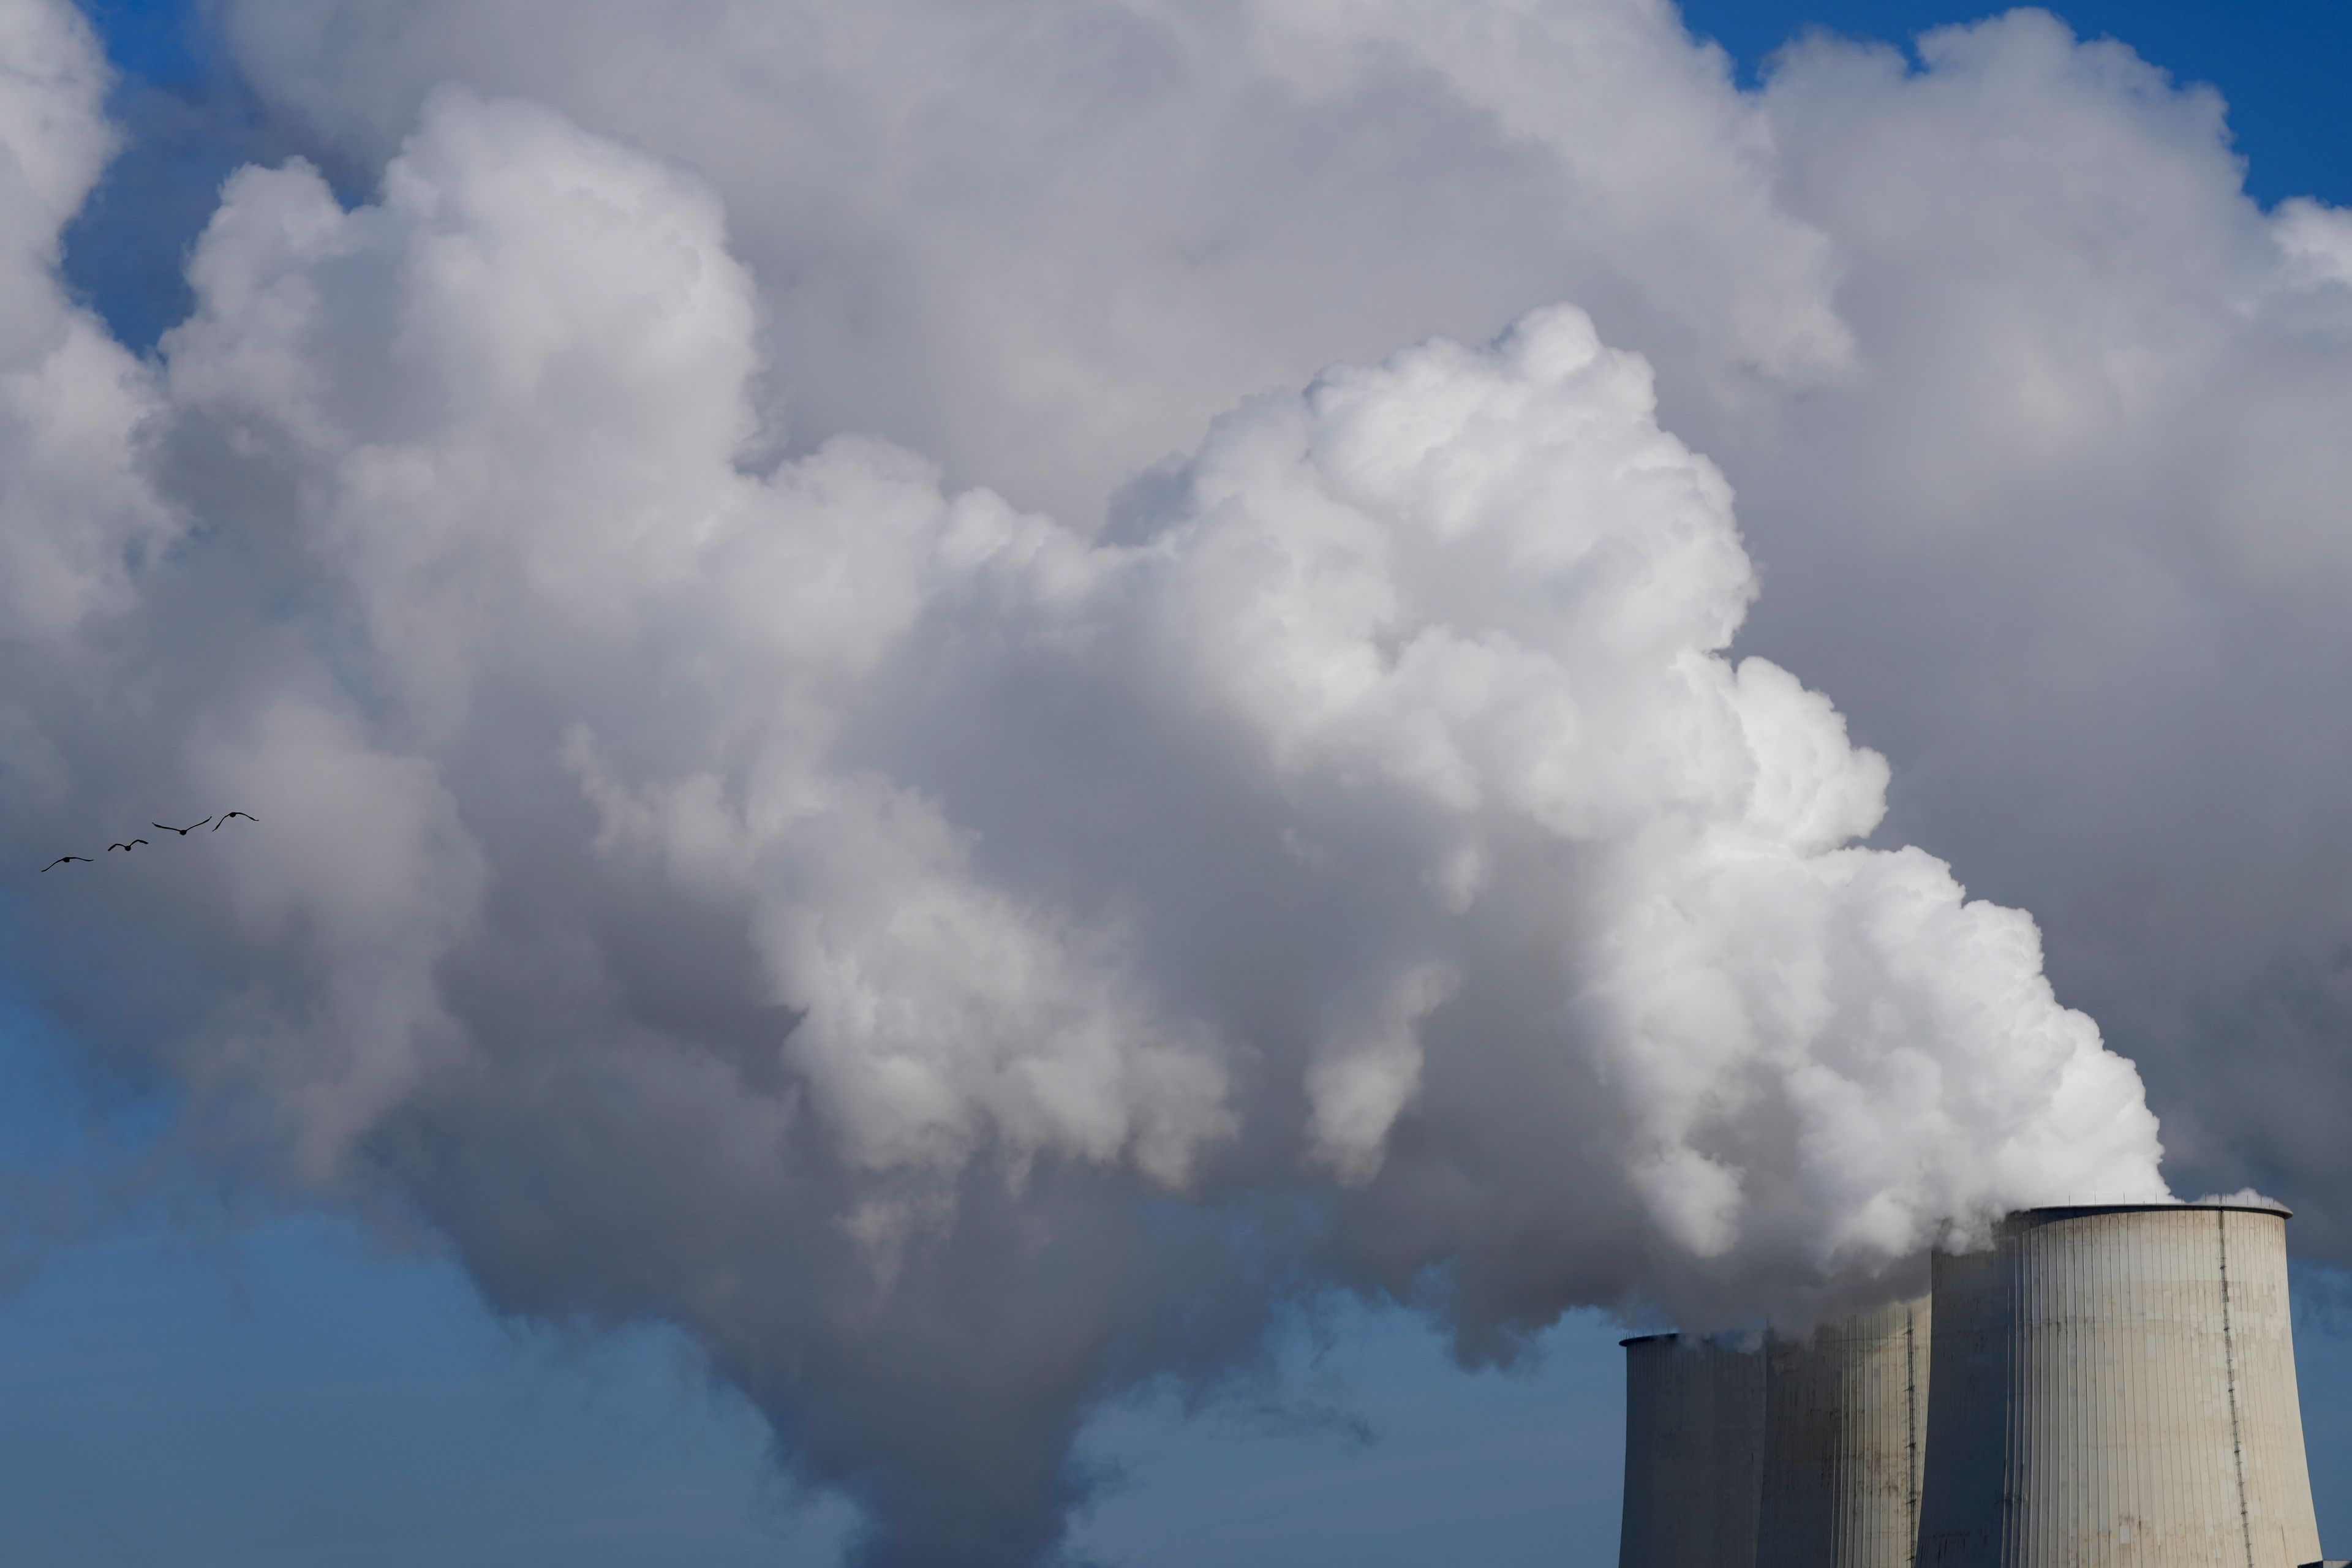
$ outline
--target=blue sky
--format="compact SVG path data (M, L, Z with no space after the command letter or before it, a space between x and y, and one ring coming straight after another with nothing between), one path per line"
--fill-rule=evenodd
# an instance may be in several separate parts
M682 1342L648 1329L614 1342L571 1342L494 1318L453 1263L391 1251L346 1220L135 1187L155 1110L134 1101L100 1111L64 1080L35 1020L0 1014L0 1193L66 1180L144 1194L110 1202L83 1192L63 1213L79 1233L0 1300L0 1561L35 1564L553 1564L831 1563L847 1518L840 1504L793 1497L770 1464L765 1429L743 1400L701 1377ZM1075 1544L1114 1563L1374 1567L1458 1561L1585 1568L1613 1562L1621 1390L1615 1326L1593 1315L1566 1319L1516 1372L1460 1373L1433 1334L1406 1318L1349 1312L1321 1339L1299 1328L1285 1347L1286 1407L1186 1417L1167 1400L1108 1411L1089 1428L1086 1452L1125 1475L1082 1522ZM68 273L129 342L149 345L183 301L173 273L226 170L278 146L230 79L193 5L91 5L127 80L121 109L134 145L68 245ZM2252 191L2266 203L2302 194L2352 202L2352 151L2338 92L2352 67L2352 23L2344 5L2301 0L2252 6L2101 4L2064 11L2082 33L2116 35L2182 79L2211 80L2226 94ZM2352 1342L2315 1310L2300 1322L2298 1353L2315 1489L2332 1551L2352 1536ZM1751 80L1773 48L1811 25L1892 40L1972 11L1854 1L1806 6L1691 4L1691 26L1723 42ZM2302 1293L2315 1302L2333 1282L2305 1271Z

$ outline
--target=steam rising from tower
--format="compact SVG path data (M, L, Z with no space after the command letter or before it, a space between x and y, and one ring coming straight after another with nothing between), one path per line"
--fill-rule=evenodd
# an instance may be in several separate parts
M575 1321L675 1322L767 1411L793 1461L866 1507L870 1564L1023 1564L1050 1552L1086 1481L1068 1454L1097 1401L1165 1378L1216 1387L1297 1298L1346 1289L1422 1307L1490 1351L1578 1306L1642 1297L1712 1323L1768 1300L1832 1318L1939 1238L2055 1194L2160 1199L2157 1132L2136 1072L2051 991L2031 917L1975 900L1924 850L1864 847L1884 815L1887 767L1795 673L1730 651L1758 586L1722 473L1659 425L1651 368L1568 306L1537 310L1484 345L1435 339L1233 406L1093 532L944 482L919 455L852 436L777 460L754 404L764 302L703 179L533 102L443 89L356 210L304 163L236 174L189 262L194 309L150 361L128 353L58 285L58 238L104 164L103 68L84 23L61 0L0 5L0 43L42 68L0 71L0 767L10 791L0 850L29 862L154 798L239 800L272 825L239 852L49 893L8 978L72 1040L183 1089L194 1147L305 1194L373 1204L436 1226L501 1308ZM90 959L159 954L135 988L74 988Z

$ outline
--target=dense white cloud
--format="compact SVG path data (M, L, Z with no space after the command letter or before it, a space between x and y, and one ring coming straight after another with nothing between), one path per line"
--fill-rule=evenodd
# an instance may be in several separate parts
M2333 1071L2325 1040L2344 1027L2352 847L2335 784L2352 760L2352 728L2343 723L2346 459L2331 431L2352 411L2352 292L2328 265L2344 215L2307 201L2265 214L2244 197L2217 98L2179 89L2115 43L2078 44L2047 16L2028 13L1924 39L1919 70L1885 50L1819 47L1790 58L1764 95L1785 166L1780 186L1792 211L1836 237L1863 375L1790 405L1778 429L1728 416L1700 433L1740 484L1742 516L1770 576L1749 639L1823 684L1896 765L1892 829L1949 853L1977 890L2032 908L2051 934L2053 973L2147 1073L2172 1156L2201 1187L2254 1184L2301 1202L2300 1244L2342 1258L2347 1217L2320 1199L2338 1184L2339 1157L2287 1085Z
M1915 56L1817 37L1790 48L1746 95L1665 6L1632 0L1089 5L606 6L576 29L534 1L381 8L240 0L227 13L241 60L291 130L360 172L381 164L432 84L453 78L556 103L580 123L679 157L718 186L770 311L769 438L804 447L840 428L888 435L1074 526L1150 501L1150 484L1121 485L1234 398L1438 331L1480 342L1530 309L1568 299L1658 366L1665 425L1725 467L1769 584L1743 641L1823 686L1896 766L1890 831L1948 853L1978 889L2038 912L2061 984L2140 1059L2199 1185L2332 1189L2337 1168L2326 1117L2273 1087L2313 1070L2352 1005L2352 850L2333 785L2352 763L2339 708L2345 569L2347 219L2312 200L2265 212L2245 197L2220 100L2032 10L1925 37ZM2311 1209L2297 1232L2311 1246L2339 1222Z
M1434 331L1481 342L1528 310L1571 299L1653 354L1671 346L1726 396L1759 378L1806 383L1845 360L1824 238L1774 206L1769 125L1728 84L1720 57L1692 50L1671 7L1646 0L1458 6L1386 0L1235 5L1184 0L830 5L700 0L656 8L620 0L345 6L244 0L224 13L241 61L310 144L371 180L436 85L449 79L551 103L585 125L685 161L724 193L737 242L761 285L775 368L764 412L778 437L802 449L841 431L889 437L939 459L954 483L979 482L1086 528L1138 469L1193 445L1207 420L1245 393L1300 384L1327 363L1372 359Z
M2263 215L2240 195L2217 103L2031 13L1928 39L1922 59L1816 41L1746 95L1653 4L608 5L232 4L224 16L254 83L320 158L376 193L348 209L308 164L240 173L189 263L196 310L142 363L59 290L55 242L108 146L89 40L64 10L18 0L0 125L17 158L3 375L26 388L0 438L0 763L19 861L191 805L263 818L38 884L44 946L7 972L100 1060L169 1072L203 1148L307 1189L406 1206L446 1233L501 1306L559 1318L677 1321L767 1410L794 1458L869 1507L873 1563L1026 1562L1083 1491L1067 1447L1092 1400L1159 1376L1210 1383L1247 1360L1283 1303L1336 1284L1424 1304L1480 1353L1579 1303L1658 1302L1694 1323L1811 1311L1894 1285L1925 1246L2022 1202L2158 1195L2156 1130L2133 1068L2052 991L2034 920L1965 896L1942 860L2050 918L2063 995L2122 1026L2201 1185L2316 1181L2334 1156L2213 1042L2308 1068L2352 921L2327 777L2344 757L2336 419L2347 391L2347 220L2310 202Z
M16 5L0 8L0 460L9 478L0 495L0 626L22 637L68 629L94 606L121 600L123 556L157 542L162 520L126 474L145 392L132 362L92 317L69 306L56 276L59 233L94 185L115 143L102 110L103 66L79 15L64 7Z

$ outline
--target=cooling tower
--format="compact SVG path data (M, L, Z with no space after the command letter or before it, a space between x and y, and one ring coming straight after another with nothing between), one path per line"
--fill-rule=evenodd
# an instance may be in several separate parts
M1619 1568L1754 1568L1764 1425L1764 1354L1665 1334L1627 1340L1626 1449Z
M1801 1336L1771 1338L1767 1343L1766 1436L1761 1478L1757 1568L1912 1568L1929 1407L1930 1303L1924 1298L1873 1311Z
M2292 1348L2283 1211L2219 1205L2044 1208L2011 1215L1990 1251L1934 1258L1932 1384L1918 1564L1929 1568L2291 1568L2320 1558L2299 1413Z

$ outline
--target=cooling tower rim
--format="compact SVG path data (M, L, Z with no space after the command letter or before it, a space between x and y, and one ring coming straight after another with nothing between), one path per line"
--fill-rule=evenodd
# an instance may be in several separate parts
M2039 1206L2015 1211L2005 1216L2005 1223L2057 1221L2122 1214L2195 1212L2237 1212L2273 1216L2283 1220L2292 1217L2293 1212L2283 1205L2210 1202L2194 1203L2139 1203Z
M1625 1347L1666 1341L1675 1341L1680 1338L1678 1331L1666 1331L1633 1336L1619 1341L1620 1347Z

